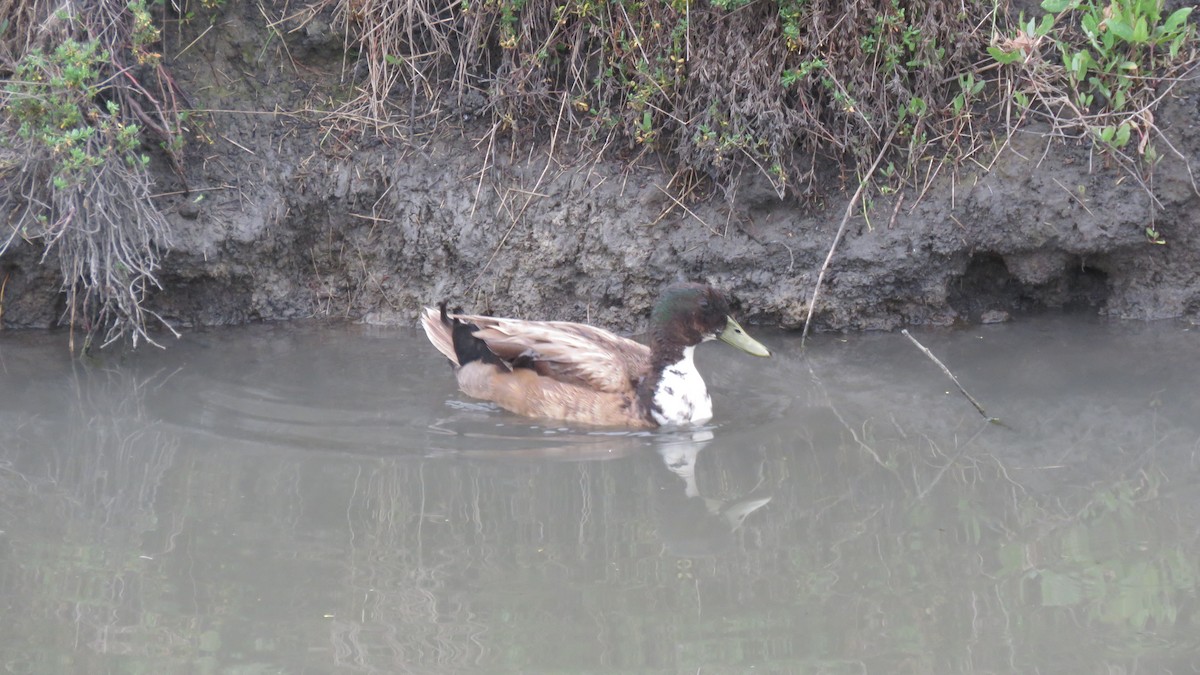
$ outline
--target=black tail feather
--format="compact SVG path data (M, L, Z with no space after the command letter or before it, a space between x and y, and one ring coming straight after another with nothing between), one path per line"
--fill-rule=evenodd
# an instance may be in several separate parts
M450 326L454 350L460 367L476 361L480 361L507 369L511 368L499 356L492 352L485 342L474 335L478 328L474 325L450 316L447 310L447 302L440 302L439 306L443 324Z

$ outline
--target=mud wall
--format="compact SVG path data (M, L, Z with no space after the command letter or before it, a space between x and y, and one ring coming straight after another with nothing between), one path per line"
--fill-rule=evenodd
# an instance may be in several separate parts
M162 163L160 206L168 212L174 236L151 306L178 327L311 317L335 317L414 326L417 307L443 299L471 308L519 316L585 320L623 330L636 330L661 285L679 277L710 282L732 290L749 322L800 328L817 275L854 190L834 166L805 200L780 200L768 185L743 184L734 200L719 192L685 206L668 195L671 169L650 155L596 159L572 138L514 139L488 153L465 111L460 130L438 136L415 134L413 142L331 132L318 114L321 98L346 87L340 35L319 28L290 33L272 45L264 18L255 9L231 2L218 29L171 65L194 106L210 111L184 180ZM892 329L903 325L987 321L1044 309L1076 309L1124 319L1200 318L1200 201L1183 160L1167 152L1151 187L1162 208L1153 210L1147 191L1095 153L1026 130L972 164L942 167L928 188L873 195L869 209L857 208L833 260L814 315L815 329ZM52 265L40 263L40 250L16 244L0 263L7 282L3 320L7 327L55 325L63 302ZM1158 111L1157 123L1195 167L1200 147L1200 87L1192 81ZM1164 244L1149 242L1145 228L1154 227Z

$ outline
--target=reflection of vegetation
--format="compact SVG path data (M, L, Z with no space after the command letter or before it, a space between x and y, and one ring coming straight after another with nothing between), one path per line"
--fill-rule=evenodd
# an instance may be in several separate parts
M833 626L864 625L873 652L908 664L903 671L928 672L970 669L972 663L1006 664L1020 672L1058 662L1069 670L1117 668L1127 658L1152 658L1154 663L1170 663L1198 647L1196 619L1180 609L1198 589L1197 535L1162 498L1154 469L1134 470L1137 478L1100 482L1076 497L1057 479L1057 490L1040 496L1023 487L1009 464L988 451L987 436L975 437L952 451L941 450L931 439L889 440L851 436L846 427L848 446L889 489L889 495L866 499L854 486L810 525L810 537L837 528L830 550L794 558L803 602L823 608L815 613ZM812 626L835 654L845 648L827 628ZM993 639L996 630L1004 631L1003 642Z
M1099 488L1075 518L1069 519L1036 542L1036 546L1015 543L999 548L1000 576L1021 583L1025 580L1035 580L1042 607L1071 607L1084 609L1088 620L1138 631L1174 626L1179 615L1179 600L1197 589L1200 573L1195 556L1177 542L1151 546L1147 534L1161 529L1162 524L1146 518L1155 514L1151 502L1157 498L1158 479L1151 474ZM1036 511L1028 517L1045 518Z
M51 672L45 668L98 672L107 668L95 665L112 656L153 653L182 659L196 653L187 637L189 622L165 609L172 594L163 569L144 553L158 533L172 529L159 520L155 501L174 462L178 442L147 423L143 407L145 389L155 384L128 375L82 368L71 376L75 386L69 410L60 419L47 419L43 413L26 415L10 412L6 418L7 435L1 436L0 513L15 516L2 526L12 559L20 564L0 566L0 583L10 615L24 617L5 626L4 646L22 648L21 661L38 665L32 672ZM65 624L66 630L49 628Z

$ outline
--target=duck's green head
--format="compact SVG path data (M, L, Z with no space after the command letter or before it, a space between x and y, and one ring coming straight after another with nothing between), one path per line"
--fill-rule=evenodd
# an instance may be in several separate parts
M650 318L651 331L654 339L677 344L681 346L691 346L710 339L719 339L754 356L766 357L771 356L769 350L756 340L749 336L732 316L729 301L722 292L708 285L695 283L677 283L667 287L653 309Z

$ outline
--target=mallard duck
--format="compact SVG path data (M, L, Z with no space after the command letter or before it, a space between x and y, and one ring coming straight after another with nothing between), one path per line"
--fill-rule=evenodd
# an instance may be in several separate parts
M470 397L493 402L508 411L531 417L546 418L590 425L641 428L702 423L712 418L712 401L692 357L699 343L717 338L754 356L768 357L771 353L743 330L730 314L730 303L722 292L705 284L679 283L667 287L651 312L648 346L589 325L556 321L533 321L449 313L444 302L437 308L425 307L420 320L431 343L454 364L459 388Z

